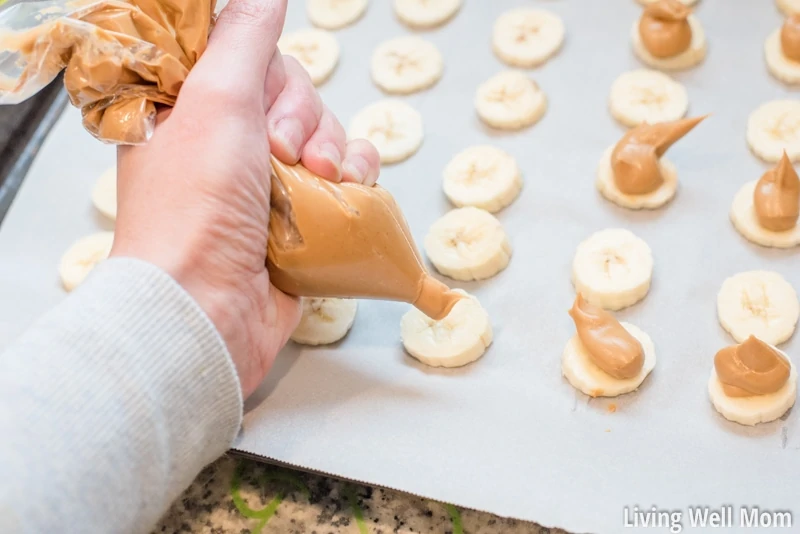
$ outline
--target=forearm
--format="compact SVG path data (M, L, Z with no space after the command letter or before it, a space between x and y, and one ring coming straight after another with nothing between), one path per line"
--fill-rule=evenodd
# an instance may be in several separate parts
M225 345L207 317L187 293L165 273L146 263L128 259L111 259L98 266L83 286L31 328L0 360L0 532L54 532L68 525L81 525L80 532L147 532L169 505L205 465L227 450L240 425L242 404L239 382Z

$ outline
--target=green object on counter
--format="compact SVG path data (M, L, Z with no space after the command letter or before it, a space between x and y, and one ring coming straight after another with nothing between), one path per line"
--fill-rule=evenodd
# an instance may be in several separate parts
M445 507L450 517L452 523L453 529L453 534L463 534L463 528L460 513L456 507L446 503Z
M273 516L284 499L285 495L283 491L279 491L277 495L268 503L266 507L260 510L253 510L242 497L240 492L241 484L241 480L244 464L239 463L234 472L231 483L231 494L234 504L239 512L244 516L250 519L255 519L259 520L256 526L253 530L253 534L260 534L265 526ZM300 479L288 473L280 472L267 472L259 479L263 484L272 481L284 482L303 494L307 499L310 498L310 492Z
M368 534L368 530L364 519L363 512L358 503L354 488L350 485L347 485L344 491L353 514L360 534Z

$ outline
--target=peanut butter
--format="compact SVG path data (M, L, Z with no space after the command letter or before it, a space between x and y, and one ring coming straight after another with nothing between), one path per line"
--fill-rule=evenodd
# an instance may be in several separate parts
M691 10L684 4L678 0L661 0L647 5L639 23L639 32L642 42L649 53L657 58L667 58L676 56L684 52L690 47L692 39L692 31L688 20Z
M782 27L780 36L781 46L784 56L794 61L800 62L800 14L795 14L786 19Z
M572 308L569 313L575 324L578 337L586 349L593 363L609 375L618 379L627 379L635 377L641 372L644 362L644 352L640 342L623 327L614 317L611 313L590 304L578 293Z
M668 122L652 124L642 124L627 132L614 148L611 155L611 163L616 186L623 194L640 195L651 193L660 187L665 182L658 159L678 140L684 136L706 117L704 116Z
M800 212L800 179L785 151L776 167L766 172L758 181L754 194L754 208L760 225L765 229L778 232L791 230L796 226Z
M777 350L753 336L751 336L741 344L725 347L716 354L714 362L716 372L725 394L731 397L745 397L770 394L780 390L789 379L791 367L787 359Z
M462 296L454 292L426 272L405 220L392 196L384 188L344 182L336 184L318 177L300 165L289 166L272 157L273 172L267 265L272 283L286 293L300 296L378 298L410 302L432 319L443 319Z
M31 86L43 86L55 77L61 70L65 70L64 83L72 104L81 109L85 126L90 133L104 141L125 144L141 144L149 138L154 124L157 103L173 105L189 71L205 49L216 0L103 0L95 2L77 0L71 13L25 31L0 36L0 49L16 50L23 68L22 73L9 88L5 82L0 91L22 94L29 92Z

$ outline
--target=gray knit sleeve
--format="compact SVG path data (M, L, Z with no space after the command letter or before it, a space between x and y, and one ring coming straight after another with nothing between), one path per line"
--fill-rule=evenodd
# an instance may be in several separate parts
M99 264L83 285L40 320L0 358L0 532L30 533L53 532L109 533L148 532L170 504L203 468L228 449L240 426L243 406L237 373L221 337L200 307L170 276L148 263L116 257Z

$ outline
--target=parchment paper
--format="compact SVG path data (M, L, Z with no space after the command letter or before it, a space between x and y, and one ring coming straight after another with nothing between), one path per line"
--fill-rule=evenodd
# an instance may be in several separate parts
M247 404L246 424L235 448L249 454L473 508L579 532L623 532L624 507L682 511L685 530L689 532L688 507L734 505L734 531L738 531L738 506L794 511L794 532L800 523L800 417L795 409L782 420L749 429L726 421L709 404L706 385L715 352L733 340L716 323L716 293L725 276L760 267L777 271L800 289L797 251L774 251L751 245L738 235L727 218L737 188L769 168L750 153L744 140L747 115L762 102L792 94L767 75L762 54L764 38L782 21L771 0L701 0L697 10L711 47L704 65L675 76L688 87L692 115L712 112L712 116L671 149L668 157L678 166L681 185L676 201L658 212L636 213L617 208L599 196L593 185L598 158L623 132L606 111L609 87L618 74L641 66L630 50L629 33L641 9L633 0L467 1L457 18L439 30L423 33L443 51L446 68L442 81L430 91L404 98L424 115L426 138L420 152L405 163L383 169L382 184L395 194L419 243L432 223L450 208L441 191L441 170L456 152L476 143L493 143L516 156L526 178L522 196L499 216L515 246L509 269L485 283L451 284L476 294L492 316L496 340L484 358L463 369L435 371L404 355L399 339L399 321L407 305L362 300L354 329L342 343L326 348L286 347L267 382ZM113 160L113 149L100 145L80 128L79 114L70 108L47 141L0 232L0 347L7 345L33 318L64 297L56 275L59 256L75 239L105 226L88 199L93 182ZM609 400L589 400L560 377L560 354L575 329L566 313L574 297L569 274L575 246L593 231L609 227L626 227L650 243L656 260L653 286L645 301L618 314L651 334L659 357L656 369L637 393ZM563 17L567 30L566 46L554 60L530 73L549 95L549 110L539 125L516 134L496 134L484 128L475 116L472 102L477 85L503 68L490 49L491 24L503 10L522 5L547 7ZM341 65L321 91L328 105L347 123L360 107L382 96L369 80L369 55L381 40L410 33L394 19L389 1L372 1L366 17L353 27L336 33L342 48ZM303 1L291 1L288 29L306 26ZM781 346L800 365L797 340Z

